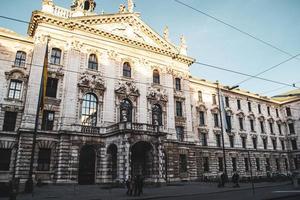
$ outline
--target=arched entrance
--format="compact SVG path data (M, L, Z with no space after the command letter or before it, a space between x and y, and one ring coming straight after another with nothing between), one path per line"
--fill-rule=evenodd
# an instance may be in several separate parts
M96 155L95 151L91 145L87 145L83 147L82 148L80 152L79 164L78 183L81 184L94 184L95 182L95 163Z
M154 165L153 160L154 162L153 148L151 144L147 142L142 141L134 144L131 148L131 174L133 178L136 175L141 175L145 178L150 178L153 173L153 167Z
M111 181L114 181L117 177L117 146L115 144L111 144L111 146L110 144L107 150L108 158L108 174L110 177Z

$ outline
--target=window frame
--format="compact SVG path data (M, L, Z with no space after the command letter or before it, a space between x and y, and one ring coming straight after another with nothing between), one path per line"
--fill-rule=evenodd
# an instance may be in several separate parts
M7 95L9 99L21 100L22 96L23 82L21 80L15 79L11 79L10 82L9 86L8 95Z
M5 131L10 132L14 132L16 129L16 125L18 114L18 112L15 112L5 111L4 116L3 126L2 130Z
M25 67L26 65L26 61L27 53L24 51L17 51L16 54L14 64L15 67Z
M43 113L42 123L41 126L41 130L48 131L52 131L54 127L55 113L54 111L46 110L44 110ZM50 116L48 115L53 115L52 118L52 120L49 119Z
M155 84L159 85L160 83L160 75L159 70L155 69L153 71L153 84Z
M81 113L80 117L80 121L83 126L88 126L95 127L97 126L98 116L98 105L99 103L97 95L93 93L87 93L83 96L82 100ZM91 116L91 119L86 122L84 121L90 118ZM91 113L94 109L95 111L95 112L91 114Z
M46 97L56 98L57 96L58 87L59 83L59 79L50 77L47 78L46 89L46 94L45 92Z
M1 157L0 162L0 171L10 171L11 159L12 153L12 149L2 148L0 148L0 156L1 154L0 159Z
M182 87L181 86L181 79L177 77L175 79L175 87L176 91L181 91Z
M50 63L54 65L61 65L62 55L62 50L59 48L55 48L57 47L51 49Z
M52 150L49 148L40 148L38 154L38 159L37 163L38 163L37 167L37 171L50 171L51 163L51 158Z
M98 70L99 62L98 64L98 59L96 54L91 54L89 55L88 64L88 69L97 71Z

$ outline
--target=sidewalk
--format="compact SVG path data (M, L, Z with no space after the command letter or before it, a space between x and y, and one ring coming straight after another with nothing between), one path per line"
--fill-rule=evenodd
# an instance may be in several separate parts
M207 183L193 182L191 183L183 183L173 184L172 186L152 187L146 187L144 190L144 194L140 197L134 197L126 196L126 189L122 188L104 189L103 186L97 185L81 186L83 185L50 185L39 188L36 187L33 196L30 194L22 194L17 197L18 200L44 200L48 199L71 200L113 200L118 199L122 200L131 199L147 199L168 198L184 196L188 195L189 196L200 194L218 193L234 191L239 190L248 190L252 188L250 183L241 183L239 188L233 188L232 183L228 183L225 188L218 188L216 183ZM267 182L269 183L256 183L254 188L259 188L281 186L286 186L292 184L289 182L285 182L273 183ZM0 198L0 200L4 200L6 198ZM289 186L292 188L292 185Z

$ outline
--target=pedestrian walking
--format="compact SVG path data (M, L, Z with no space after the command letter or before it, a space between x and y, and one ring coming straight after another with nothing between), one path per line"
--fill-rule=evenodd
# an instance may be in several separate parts
M130 176L126 181L127 192L125 193L128 195L130 195L131 187L131 182L130 178L131 180ZM132 193L132 192L131 191L131 193Z

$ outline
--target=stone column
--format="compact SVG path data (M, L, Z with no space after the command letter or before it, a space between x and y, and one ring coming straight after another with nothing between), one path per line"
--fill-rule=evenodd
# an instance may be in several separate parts
M62 129L69 130L71 124L75 124L78 122L76 118L77 115L76 110L77 112L78 100L78 89L77 82L79 74L70 72L72 73L65 73L64 80L64 87L63 85L64 90L63 97L61 105L62 105L62 110L61 114L62 120ZM65 68L70 71L79 72L81 57L80 49L79 49L75 47L71 46L67 54L68 54Z
M37 109L38 102L39 98L40 87L42 74L44 62L45 54L47 43L47 37L45 36L41 36L42 39L35 41L33 57L32 58L32 64L30 70L30 74L28 82L27 92L24 110L24 113L21 125L21 128L32 129L34 129L35 124L35 120Z
M167 111L167 121L168 127L167 125L168 131L168 132L173 134L167 135L168 139L176 139L175 122L175 114L174 97L173 81L173 77L171 73L167 73L165 76L166 81L168 88L166 89L167 91L168 96Z

